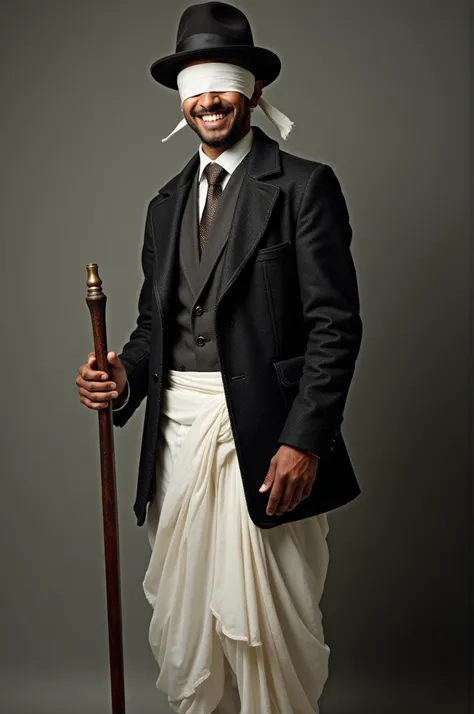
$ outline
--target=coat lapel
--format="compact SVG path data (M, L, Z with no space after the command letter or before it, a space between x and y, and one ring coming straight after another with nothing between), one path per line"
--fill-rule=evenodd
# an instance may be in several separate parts
M279 187L266 182L263 179L281 172L280 153L278 143L270 138L259 128L253 126L254 136L254 142L249 157L248 170L243 179L228 240L217 299L217 305L242 271L256 249L270 220L273 209L280 191Z
M152 222L156 261L155 270L155 281L162 306L166 311L170 303L169 297L177 264L179 242L179 231L183 213L190 188L199 163L199 155L195 154L180 174L175 177L161 189L151 208Z
M199 198L197 176L191 182L191 188L184 209L179 240L180 248L180 260L183 271L193 295L196 295L199 285L199 276L198 276L200 265L199 249L198 222L199 217L198 206Z

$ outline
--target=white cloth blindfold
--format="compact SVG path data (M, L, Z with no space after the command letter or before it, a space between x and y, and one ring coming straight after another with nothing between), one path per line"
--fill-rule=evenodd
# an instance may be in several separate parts
M190 97L195 96L208 92L238 92L250 99L253 95L255 87L255 76L247 70L239 66L227 63L205 62L200 64L192 65L182 70L177 77L178 89L182 108L184 101ZM283 139L286 140L294 124L290 119L271 104L262 98L260 98L258 105L278 129ZM161 141L164 142L188 124L184 117L172 132Z

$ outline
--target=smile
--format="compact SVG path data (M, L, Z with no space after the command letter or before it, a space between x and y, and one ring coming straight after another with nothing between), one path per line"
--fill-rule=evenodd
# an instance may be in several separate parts
M198 117L207 127L212 128L217 128L223 124L224 124L227 117L229 113L211 113L202 115Z

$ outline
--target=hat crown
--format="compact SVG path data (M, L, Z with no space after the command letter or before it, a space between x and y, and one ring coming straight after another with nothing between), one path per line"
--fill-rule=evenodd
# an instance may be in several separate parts
M179 23L176 44L176 51L180 53L187 45L187 40L195 35L213 35L225 41L226 45L241 45L254 46L253 37L249 21L241 10L227 3L212 1L189 6L182 15Z
M255 46L249 21L240 9L228 3L214 0L188 6L182 14L178 26L175 53L161 58L154 62L150 69L153 78L160 83L172 89L178 89L178 75L185 65L198 61L214 61L233 62L253 73L265 87L272 83L279 74L281 67L280 59L271 49Z

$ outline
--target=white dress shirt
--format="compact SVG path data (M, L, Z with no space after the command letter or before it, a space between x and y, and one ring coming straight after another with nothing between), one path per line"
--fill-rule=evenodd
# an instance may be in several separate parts
M232 174L250 151L252 147L254 135L251 128L244 137L231 147L223 152L214 162L218 164L227 171L222 182L222 189L224 190ZM201 218L204 209L207 196L208 183L203 171L208 164L214 161L203 152L202 143L199 148L199 154L200 162L198 179L199 183L199 218ZM127 396L123 404L119 407L113 408L113 412L124 408L128 402L130 394L130 387L127 379L126 389L127 391Z

